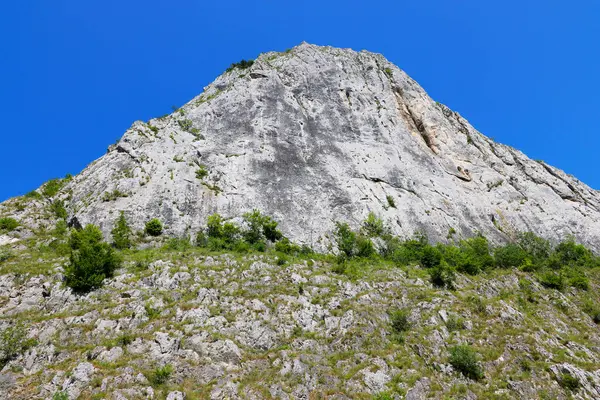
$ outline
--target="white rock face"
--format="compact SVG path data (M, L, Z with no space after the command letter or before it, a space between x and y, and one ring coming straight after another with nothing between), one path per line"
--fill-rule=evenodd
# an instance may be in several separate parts
M386 220L395 233L407 236L422 230L433 240L444 241L452 228L460 238L479 231L497 243L505 240L518 231L532 231L554 240L573 234L581 242L600 250L600 193L546 163L533 161L517 150L494 142L478 132L459 114L432 100L416 82L379 54L303 44L287 52L261 54L252 67L224 73L201 94L168 117L135 123L106 155L91 164L62 191L73 193L67 210L81 222L99 224L107 236L122 209L132 226L140 230L151 217L164 221L168 234L181 235L198 231L212 212L233 218L256 207L277 219L287 237L320 248L320 239L333 228L333 220L347 221L356 226L372 211ZM195 176L201 165L206 169L206 176Z

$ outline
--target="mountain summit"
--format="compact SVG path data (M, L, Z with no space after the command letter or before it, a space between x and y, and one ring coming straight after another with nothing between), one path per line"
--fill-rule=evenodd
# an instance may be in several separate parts
M317 247L336 219L356 225L371 211L385 219L396 234L407 236L421 230L434 240L444 241L449 231L464 237L480 232L495 242L505 241L518 231L531 231L554 240L573 234L577 240L598 250L600 241L600 194L573 177L541 161L532 161L516 149L496 143L475 130L465 119L442 104L434 102L416 82L380 54L302 44L288 51L263 53L256 60L233 65L198 96L168 116L135 123L105 155L93 163L61 190L69 215L83 224L97 224L108 234L121 209L134 228L141 229L151 217L164 222L170 235L181 235L199 229L213 212L234 218L255 207L278 219L287 237Z

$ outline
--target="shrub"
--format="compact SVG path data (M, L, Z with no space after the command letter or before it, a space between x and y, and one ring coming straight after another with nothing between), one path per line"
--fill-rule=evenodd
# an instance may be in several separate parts
M485 270L494 265L494 260L490 253L490 249L488 240L480 235L475 237L461 241L460 248L462 252L462 259L458 266L459 270L473 275L478 273L483 270Z
M527 253L529 258L533 264L539 266L543 264L551 254L551 247L550 242L530 232L525 232L518 235L517 244Z
M600 324L600 306L592 300L590 299L585 302L583 308L584 312L586 312L592 319L596 324Z
M254 64L254 60L248 60L242 59L241 61L237 63L233 63L227 68L226 72L230 72L237 68L241 69L245 69L249 68Z
M3 217L5 218L0 218L0 232L2 231L9 232L14 230L19 226L19 222L13 218L9 217Z
M374 256L376 253L375 247L370 239L361 235L357 235L356 244L355 255L358 257L368 258Z
M42 197L42 196L38 191L34 190L25 194L24 197L28 199L41 199Z
M42 194L47 197L50 198L55 196L60 190L64 185L65 181L61 179L53 179L45 183L42 189Z
M526 260L527 254L519 245L515 244L508 244L504 246L495 249L494 254L495 265L500 268L514 268L522 266Z
M209 238L221 238L223 235L223 227L222 229L223 218L218 214L214 214L209 216L207 222L207 234Z
M433 268L438 266L442 260L442 254L439 249L429 245L426 245L423 249L420 255L420 260L421 266L428 269Z
M104 279L112 277L115 269L120 265L120 260L118 256L110 246L102 241L102 233L99 228L93 225L87 225L82 231L73 231L69 243L71 250L70 262L65 269L65 283L76 292L86 292L97 288L101 286Z
M170 238L166 244L165 246L168 250L177 251L184 251L188 250L191 246L191 243L189 238L185 237L181 238Z
M353 257L355 253L356 233L352 231L347 223L335 222L336 228L334 233L334 237L338 248L339 254L344 257L349 258Z
M64 391L58 391L57 393L56 391L52 397L52 400L69 400L68 393Z
M199 169L196 170L196 178L201 180L205 178L209 173L206 167L207 166L201 165L200 164Z
M195 243L197 247L206 247L208 243L208 239L204 231L200 230L202 231L198 231L196 235L196 239Z
M362 228L366 235L370 237L376 237L384 235L385 228L383 220L379 218L372 212L370 212L365 220L364 220Z
M373 400L394 400L394 397L388 392L383 392L376 394L373 398Z
M429 245L429 242L427 236L421 233L416 233L413 238L400 243L393 251L391 257L394 262L398 264L405 265L415 262L420 262L425 248Z
M53 231L53 235L60 237L64 236L67 232L68 230L68 226L67 222L63 219L60 219L56 224L54 229Z
M60 200L56 200L52 202L50 206L51 210L55 216L55 217L59 219L66 220L68 216L66 209L64 205L64 202Z
M9 249L1 247L0 248L0 264L6 261L12 257L12 254Z
M36 344L36 340L27 338L27 333L24 326L19 323L7 328L0 333L0 370L11 360L25 352Z
M446 262L442 260L442 262L429 270L431 283L435 286L440 288L455 289L455 284L454 284L456 276L454 271L452 267Z
M272 242L275 242L281 239L283 235L281 231L277 229L278 223L270 217L265 216L263 220L263 233L266 239Z
M144 305L145 311L150 321L160 316L161 312L159 309L152 307L153 306L149 303L147 303Z
M227 222L223 224L222 231L222 237L225 241L227 243L231 245L238 241L239 239L240 233L240 229L237 225L232 222Z
M588 267L590 268L599 265L597 260L591 251L584 246L580 244L575 243L574 239L571 237L557 245L549 261L549 266L555 269L558 269L569 266L571 267L575 266Z
M558 381L561 387L570 391L575 392L580 388L581 384L578 378L568 373L566 373L562 375Z
M262 230L263 222L263 216L258 209L252 210L254 211L243 214L243 218L247 225L247 229L243 232L244 239L249 243L255 243L261 240L263 236Z
M292 242L287 238L283 238L275 244L275 250L282 253L287 254L296 254L301 252L303 250L298 245Z
M130 333L125 333L121 335L116 339L116 343L120 346L127 346L133 342L134 340L134 336Z
M145 231L148 235L156 237L161 235L163 230L163 226L159 219L153 219L149 221L148 221L145 226Z
M187 119L182 119L184 120L179 120L177 121L179 125L183 131L190 132L193 127L193 123L191 120Z
M394 333L398 334L402 334L410 330L411 326L409 319L410 312L406 309L393 310L395 311L390 312L389 316L391 321L391 326Z
M260 211L255 208L252 212L246 213L242 216L247 225L247 229L243 233L244 238L248 243L253 244L264 240L268 240L272 242L275 242L283 237L282 233L277 229L278 223L269 216L262 215Z
M459 345L451 348L450 349L449 363L458 371L462 373L466 377L475 380L481 380L484 376L483 370L478 361L477 353L468 345Z
M288 257L286 255L282 254L283 255L278 256L276 262L276 263L278 266L282 266L288 263L289 261Z
M578 289L584 290L588 290L590 287L589 280L583 271L575 268L571 268L566 271L567 280L569 285Z
M561 273L553 272L554 271L549 271L537 277L541 285L547 288L555 289L560 291L564 290L566 285L564 277Z
M127 222L122 210L119 217L116 221L113 229L111 232L113 239L113 245L118 249L127 249L131 247L131 239L130 241L131 229Z
M396 205L394 199L391 195L387 195L386 198L387 202L389 207L394 208L396 208Z
M465 325L464 320L460 317L453 314L450 314L445 324L449 332L450 331L456 331L460 330L465 329Z
M128 194L117 189L116 189L111 192L105 192L102 197L102 202L107 202L114 201L119 198L128 197Z
M157 385L161 385L166 383L170 378L173 372L173 367L168 364L162 367L157 367L152 373L149 379L151 383Z

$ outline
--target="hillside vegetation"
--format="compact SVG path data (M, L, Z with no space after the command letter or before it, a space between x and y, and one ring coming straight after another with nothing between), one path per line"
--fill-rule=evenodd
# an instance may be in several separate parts
M145 231L133 232L124 217L117 220L108 241L91 225L76 231L59 218L54 230L42 230L0 250L0 314L1 393L12 398L166 398L361 398L368 399L421 398L596 398L599 392L598 361L600 309L598 302L600 275L599 260L592 252L568 238L555 246L531 233L518 234L508 245L493 248L483 236L459 239L449 231L449 244L431 244L423 234L404 239L393 236L379 217L371 213L357 232L344 223L337 223L330 254L316 253L283 237L275 220L255 210L234 221L213 214L204 229L179 239L163 236L161 221L148 221ZM20 227L7 223L15 237Z

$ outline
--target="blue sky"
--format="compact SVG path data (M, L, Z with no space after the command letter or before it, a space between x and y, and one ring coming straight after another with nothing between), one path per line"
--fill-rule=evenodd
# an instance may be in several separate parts
M30 191L48 179L76 173L105 152L135 120L146 120L170 112L172 105L181 105L196 95L231 63L271 50L282 50L304 42L380 52L410 74L436 99L464 115L480 132L567 171L596 189L600 189L597 160L600 141L597 123L600 107L600 3L596 0L563 1L541 0L491 2L468 0L456 2L438 0L388 1L284 1L130 0L126 1L25 0L3 3L0 10L0 200Z

